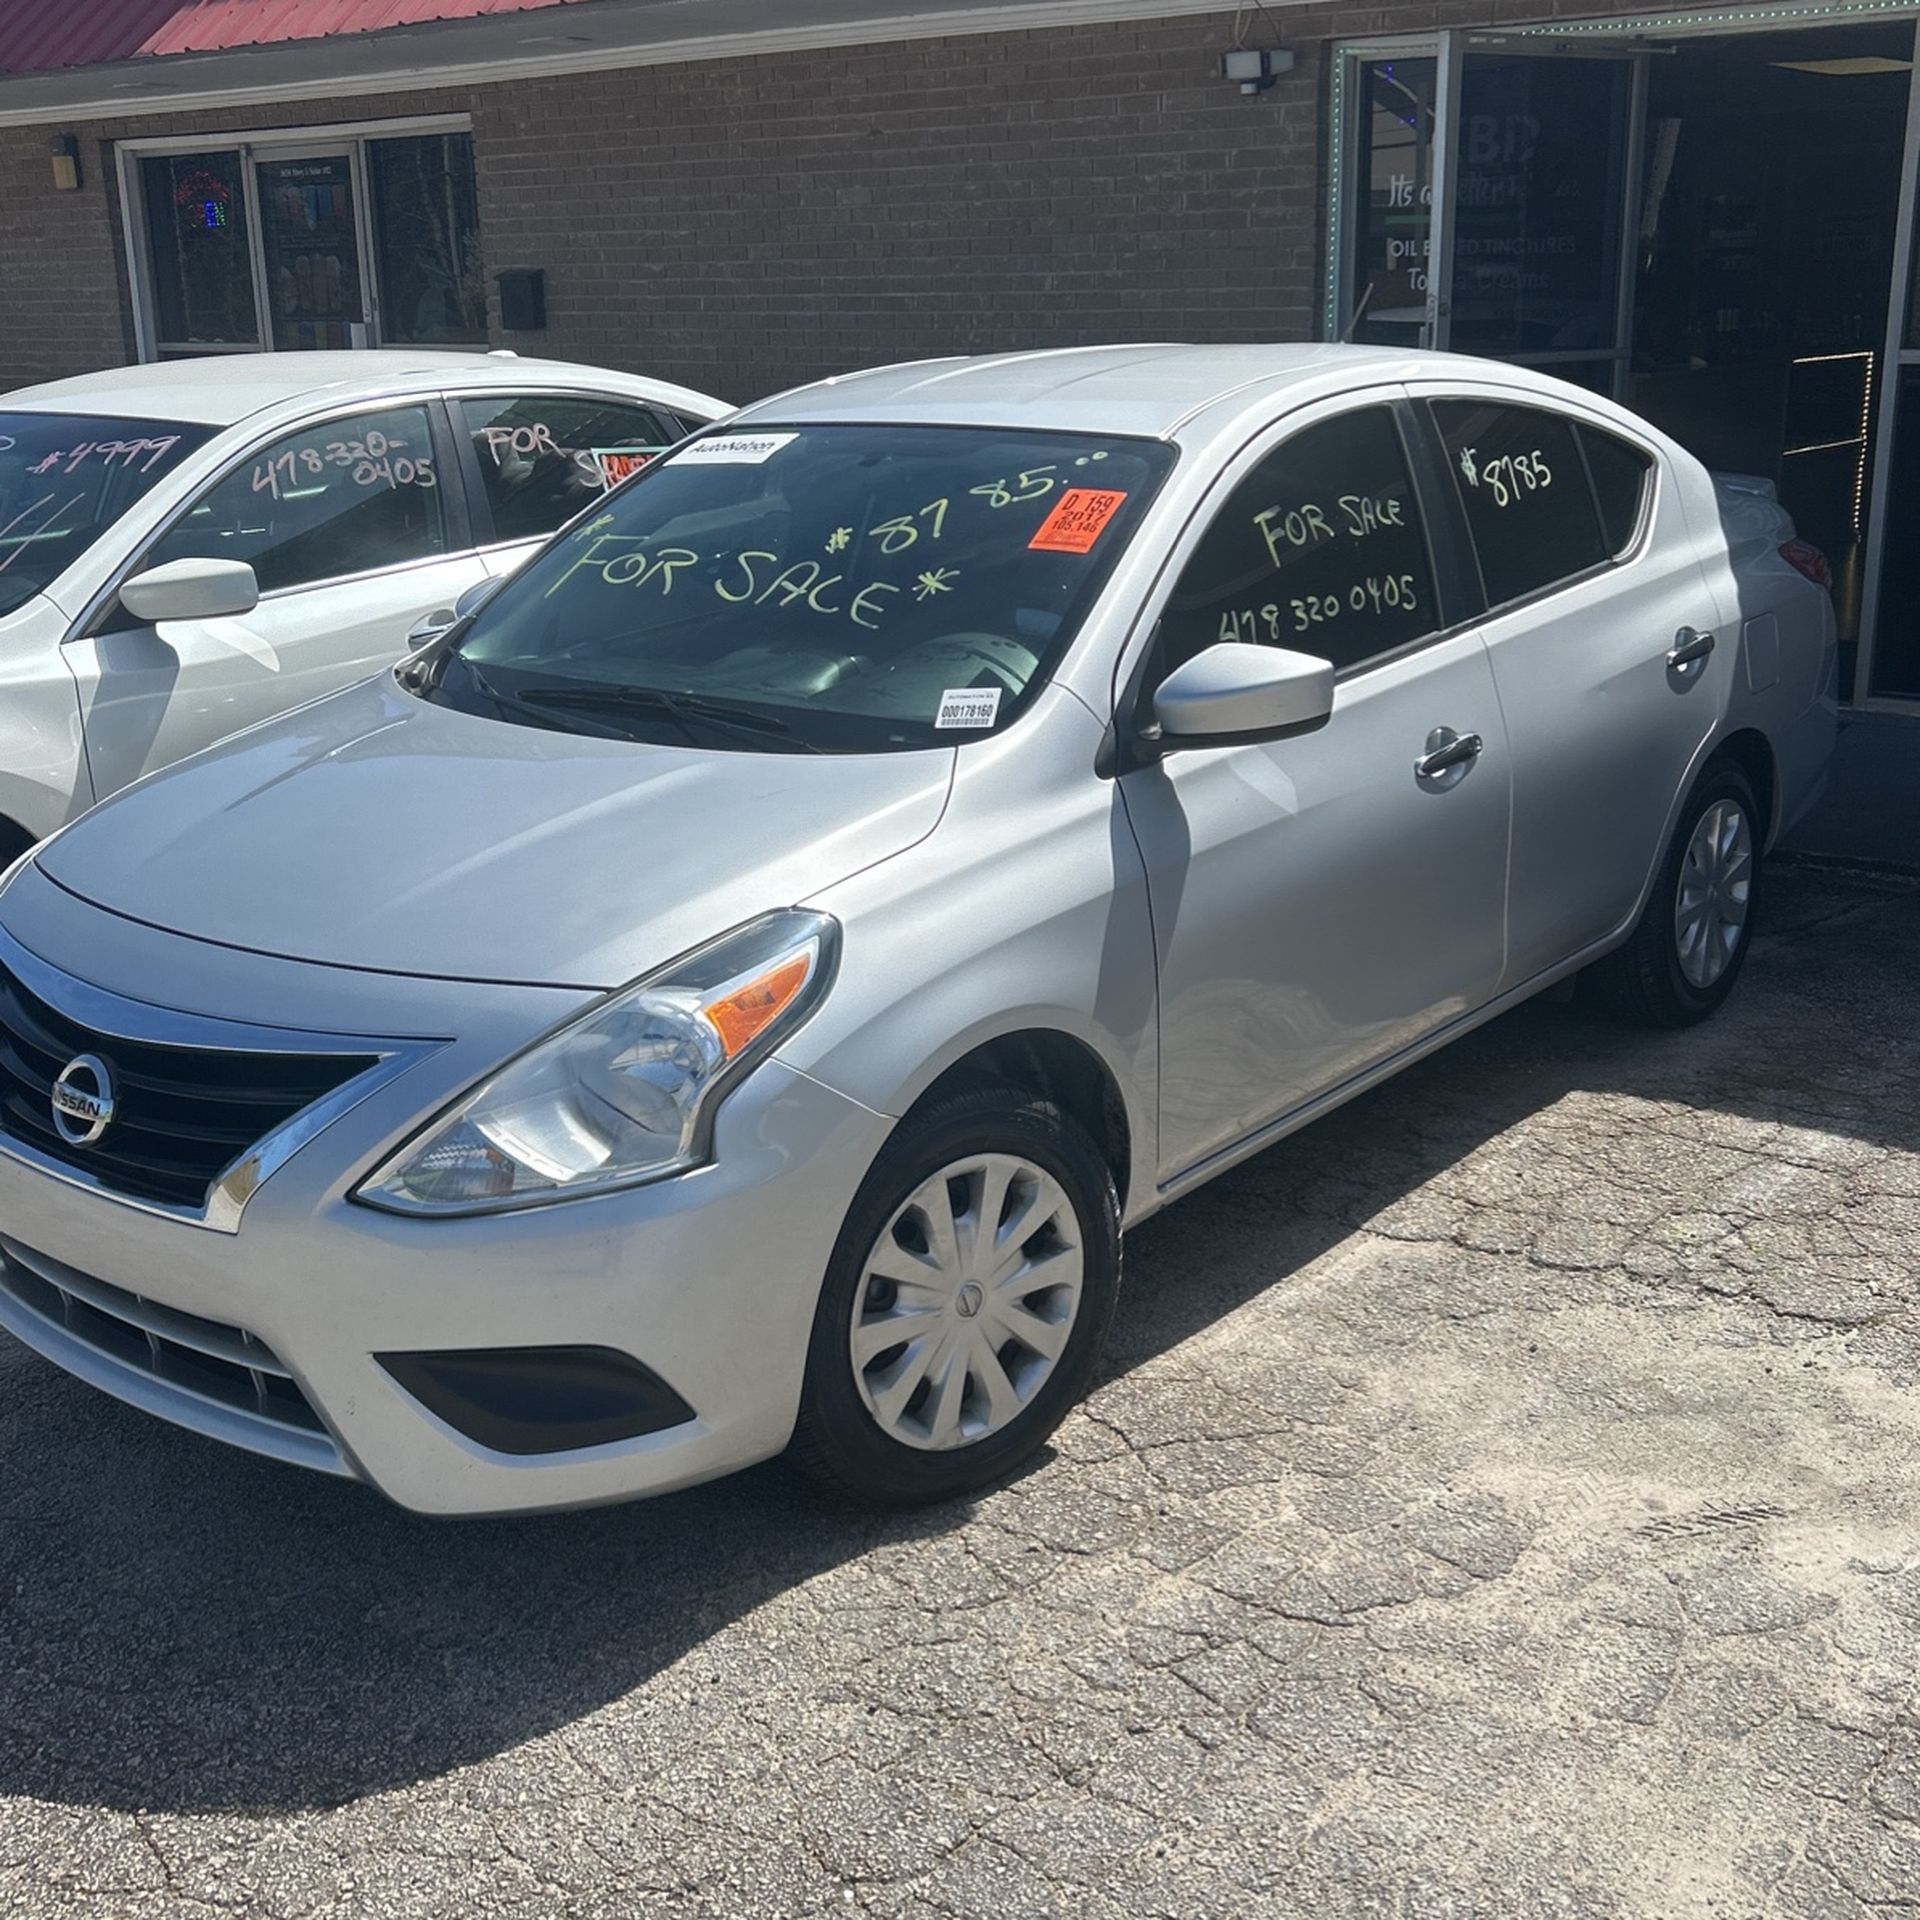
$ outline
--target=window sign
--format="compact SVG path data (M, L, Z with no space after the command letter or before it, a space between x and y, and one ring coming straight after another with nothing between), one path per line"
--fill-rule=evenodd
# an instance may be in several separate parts
M209 487L145 557L147 567L188 557L239 560L252 565L264 593L426 560L448 550L444 510L427 413L418 407L399 407L305 428L268 447Z
M504 543L546 536L606 491L638 471L682 434L678 421L642 406L589 396L527 395L460 400L461 419L471 438L494 540Z
M1433 411L1468 522L1490 607L1497 607L1547 589L1600 565L1611 552L1571 421L1542 409L1465 400L1434 402Z
M141 163L155 328L163 350L225 347L258 347L259 339L241 162L238 151L170 155L148 158Z
M1387 409L1372 406L1308 427L1267 456L1221 508L1180 577L1162 617L1163 672L1220 641L1271 645L1325 658L1344 670L1418 640L1440 625L1424 530L1398 429Z

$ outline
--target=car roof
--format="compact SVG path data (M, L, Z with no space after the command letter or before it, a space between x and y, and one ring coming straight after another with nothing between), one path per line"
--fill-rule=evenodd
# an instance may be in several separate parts
M0 397L0 410L87 413L228 427L267 409L304 399L350 399L358 392L381 397L411 386L430 389L552 383L649 394L668 405L676 396L706 402L707 396L613 370L505 353L358 349L346 351L245 352L114 368L19 389Z
M1332 391L1446 374L1554 390L1559 384L1504 364L1455 355L1347 344L1139 344L1072 348L921 361L831 378L752 404L728 424L760 421L967 424L1077 432L1126 433L1190 442L1224 430L1248 415L1267 416Z

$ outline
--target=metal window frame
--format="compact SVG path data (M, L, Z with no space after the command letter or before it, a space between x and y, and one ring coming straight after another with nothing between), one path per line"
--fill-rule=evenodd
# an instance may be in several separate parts
M114 156L137 361L150 364L164 352L203 355L275 351L265 262L263 224L255 170L260 161L348 156L354 181L356 241L360 249L363 304L369 346L381 344L381 301L367 146L377 140L472 132L472 116L466 112L296 126L141 138L115 142ZM239 157L256 312L258 343L174 343L159 339L146 203L139 164L145 158L200 152L236 153ZM449 346L448 351L486 352L485 341Z

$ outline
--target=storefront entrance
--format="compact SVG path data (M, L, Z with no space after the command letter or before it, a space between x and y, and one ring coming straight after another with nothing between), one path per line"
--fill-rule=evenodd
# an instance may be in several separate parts
M124 204L135 211L128 237L142 358L166 359L222 353L400 344L485 346L486 330L471 137L465 121L336 128L319 135L250 135L239 141L129 142L119 150Z
M1920 543L1903 530L1920 522L1920 352L1909 375L1905 283L1912 256L1914 23L1772 31L1764 8L1714 21L1727 31L1659 37L1652 21L1628 39L1619 23L1432 36L1423 41L1340 49L1329 337L1453 348L1540 366L1632 405L1716 468L1764 476L1834 565L1846 688L1857 704L1920 701Z

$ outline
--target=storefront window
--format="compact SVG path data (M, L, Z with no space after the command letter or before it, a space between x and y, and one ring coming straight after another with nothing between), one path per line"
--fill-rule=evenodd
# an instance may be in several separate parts
M481 272L472 136L458 133L379 140L369 150L382 302L383 336L388 342L408 344L484 344L487 334L485 290Z
M464 131L414 133L402 129L329 139L324 133L203 152L144 155L138 160L139 222L144 228L146 347L154 358L209 351L335 349L374 345L484 345L488 337L472 138Z
M141 161L156 337L162 351L207 347L258 347L259 338L241 157L237 150L160 156Z
M1613 347L1618 324L1617 299L1630 68L1622 61L1528 57L1508 59L1475 54L1466 60L1462 79L1453 247L1451 347L1504 357Z
M1427 314L1437 62L1432 56L1363 62L1358 92L1363 120L1356 216L1351 337L1362 342L1393 345L1420 345Z

